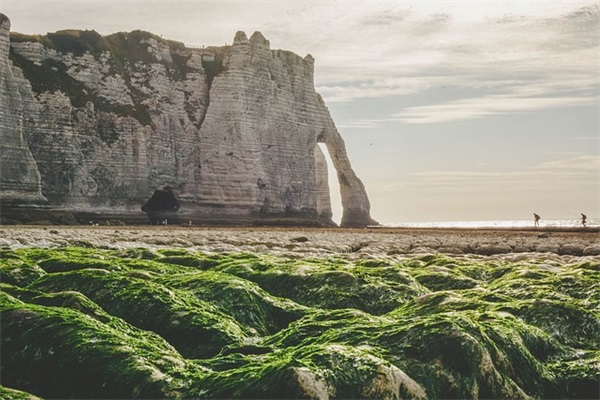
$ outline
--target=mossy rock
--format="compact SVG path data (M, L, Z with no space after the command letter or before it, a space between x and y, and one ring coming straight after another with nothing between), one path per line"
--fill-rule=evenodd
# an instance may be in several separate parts
M600 270L594 260L576 264L548 263L542 260L515 263L431 255L399 261L381 260L350 261L337 258L289 258L240 253L207 254L181 249L155 251L147 249L108 250L75 248L0 250L0 309L2 313L2 385L44 398L407 398L598 398L600 314L598 293Z
M17 400L41 400L41 398L34 395L26 392L5 387L0 385L0 398L6 399Z
M205 272L171 275L159 279L158 282L168 287L189 293L199 299L215 306L222 312L234 318L239 324L250 328L262 336L274 333L286 327L289 323L302 317L304 313L304 308L292 302L274 297L254 283L229 274L209 271Z
M21 260L0 260L0 282L3 282L19 286L26 286L42 276L46 275L45 271L37 265L33 264L33 265L27 263Z
M39 280L32 286L35 290L49 292L75 290L87 296L109 313L124 319L133 325L143 329L154 331L168 340L183 354L191 358L213 356L219 352L224 346L235 343L241 343L245 336L244 331L236 322L213 305L199 300L184 291L174 292L166 287L147 280L133 277L127 274L112 273L105 270L86 270L52 274Z
M214 268L257 283L263 290L280 297L284 297L306 306L330 309L355 308L378 315L389 312L413 296L421 294L426 290L412 277L387 263L360 264L348 266L332 260L303 260L299 262L266 259L254 261L250 259L232 259L224 264L217 264ZM276 265L269 265L274 261Z
M58 307L47 307L30 304L2 309L2 359L3 383L43 397L56 398L85 398L96 397L107 398L168 397L169 385L161 369L175 369L179 364L170 360L181 358L174 349L158 339L139 334L134 337L91 318L87 318L77 311Z

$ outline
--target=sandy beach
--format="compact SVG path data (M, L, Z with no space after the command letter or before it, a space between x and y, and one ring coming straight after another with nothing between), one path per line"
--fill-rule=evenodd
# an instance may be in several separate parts
M577 229L465 229L389 228L354 229L289 228L249 227L241 228L158 226L2 226L0 230L0 246L14 249L22 247L48 247L79 246L111 249L145 247L154 248L166 248L175 247L204 252L239 252L268 253L285 256L339 256L347 259L393 257L403 258L421 254L441 253L450 255L475 257L490 256L512 259L531 258L534 254L565 258L590 257L600 260L600 235L597 228Z

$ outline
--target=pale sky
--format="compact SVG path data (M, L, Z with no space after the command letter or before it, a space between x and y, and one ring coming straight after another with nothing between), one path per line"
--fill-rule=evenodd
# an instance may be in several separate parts
M582 211L590 218L600 217L599 93L600 85L600 30L598 1L212 1L93 0L54 1L0 0L0 11L10 17L13 31L42 34L62 29L93 29L102 34L141 29L192 45L223 45L231 42L236 31L261 31L275 49L289 50L303 56L309 53L315 57L315 88L322 95L346 144L353 167L365 184L371 203L372 217L383 223L477 220L530 219L535 211L545 219L577 219ZM339 196L333 195L335 218L340 216Z

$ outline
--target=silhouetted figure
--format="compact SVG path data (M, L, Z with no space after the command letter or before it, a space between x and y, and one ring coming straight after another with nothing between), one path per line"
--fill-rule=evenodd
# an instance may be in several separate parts
M584 228L586 226L587 220L587 216L585 214L581 213L581 222Z
M539 223L540 217L538 214L534 213L533 216L534 214L534 225L537 227L539 227Z
M167 217L178 211L180 205L173 192L171 187L167 186L162 190L156 190L151 198L142 206L141 210L147 213L152 225L159 224L167 225Z

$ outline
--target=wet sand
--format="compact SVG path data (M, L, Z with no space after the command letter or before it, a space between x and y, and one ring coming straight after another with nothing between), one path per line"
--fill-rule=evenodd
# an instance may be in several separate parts
M153 226L0 226L0 247L16 248L25 247L44 247L81 246L114 249L141 247L157 248L180 247L203 252L241 252L264 253L293 257L306 256L339 256L350 259L365 258L402 258L425 254L443 253L456 256L485 257L493 256L505 259L538 258L542 255L547 258L589 258L600 261L600 231L597 227L585 228L510 228L479 229L461 228L385 228L381 227L362 229L322 228L220 227Z

